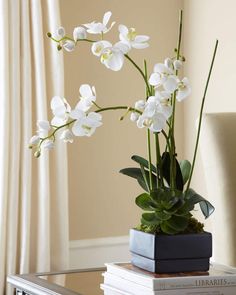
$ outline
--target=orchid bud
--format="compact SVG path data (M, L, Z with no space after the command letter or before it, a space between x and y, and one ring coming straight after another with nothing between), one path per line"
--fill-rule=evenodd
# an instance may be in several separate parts
M57 49L59 52L62 48L63 47L59 44L57 47Z
M182 66L182 62L179 60L175 60L174 62L174 66L175 70L180 70Z
M52 35L49 31L47 34L47 37L51 38L52 36Z
M67 142L73 143L73 136L72 132L68 129L67 129L63 131L60 137L60 140L61 138L64 142L68 143Z
M34 153L34 157L39 158L41 154L40 150L38 150Z
M130 118L130 120L134 122L137 121L140 115L138 113L134 112L132 112Z
M50 150L54 148L54 142L51 140L48 140L44 141L43 145L42 145L44 149L46 149Z
M66 37L65 36L65 29L63 27L59 27L56 31L56 33L57 37L62 38Z
M73 32L73 37L75 41L86 39L87 35L86 29L84 27L78 26L80 27L76 27Z
M75 45L74 41L68 40L63 44L63 48L67 51L70 52L74 50L75 49Z
M39 144L40 141L40 137L38 135L34 135L30 140L29 143L31 147L32 145L32 147Z
M166 58L164 62L165 66L169 68L172 68L173 64L172 60L170 58Z

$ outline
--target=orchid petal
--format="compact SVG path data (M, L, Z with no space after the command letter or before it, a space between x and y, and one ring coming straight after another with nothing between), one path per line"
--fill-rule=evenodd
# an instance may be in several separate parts
M114 46L114 48L118 48L123 54L127 54L131 48L131 47L128 42L124 42L121 41L117 42Z
M177 88L178 82L176 77L174 76L170 76L172 77L168 77L164 83L163 86L165 90L171 93L173 93Z
M108 23L111 17L112 13L113 12L109 11L105 13L103 17L103 24L105 27Z
M129 32L128 28L124 25L120 24L118 28L119 32L123 35L127 35Z
M89 97L93 96L92 90L90 86L91 85L86 84L82 84L79 89L79 90L81 97L86 98L91 98Z
M137 35L134 40L135 42L142 43L147 41L151 38L149 36L143 35Z
M133 42L132 45L133 48L138 49L144 49L150 46L149 45L148 43L139 43Z
M43 131L48 131L52 128L51 127L48 121L46 120L38 120L37 123L38 128Z
M159 73L154 73L156 72L152 73L149 79L149 84L153 86L159 86L161 82L161 78Z

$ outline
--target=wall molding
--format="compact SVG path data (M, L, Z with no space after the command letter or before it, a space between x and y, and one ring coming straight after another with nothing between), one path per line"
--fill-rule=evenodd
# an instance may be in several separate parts
M124 262L130 260L129 247L129 236L118 236L114 237L109 237L93 239L77 240L71 240L69 246L70 265L70 269L82 268L99 267L103 267L105 262L119 262L117 261Z

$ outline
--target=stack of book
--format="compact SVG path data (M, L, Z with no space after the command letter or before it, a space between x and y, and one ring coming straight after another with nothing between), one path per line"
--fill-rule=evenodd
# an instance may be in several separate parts
M212 263L208 272L199 272L170 274L157 274L151 273L136 267L129 263L106 263L107 271L103 274L104 278L104 282L101 287L104 291L104 295L236 295L236 268L234 268L218 264Z

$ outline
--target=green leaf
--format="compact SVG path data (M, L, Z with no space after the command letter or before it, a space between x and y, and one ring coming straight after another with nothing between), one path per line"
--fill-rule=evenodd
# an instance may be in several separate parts
M171 228L179 232L183 231L187 228L188 224L188 220L190 220L186 217L182 216L177 216L173 215L170 219L166 221L167 225Z
M182 160L180 163L180 167L183 179L183 182L185 185L188 180L190 175L191 167L191 163L187 160Z
M160 224L160 220L156 215L155 213L143 213L142 215L141 222L142 224L149 225L156 225Z
M139 184L145 191L150 192L149 183L149 173L148 171L144 169L144 172L146 176L147 182L147 186L144 179L143 174L140 168L136 168L137 167L133 168L126 168L122 169L119 171L120 173L135 179L137 180ZM152 176L152 181L153 187L155 190L156 186L156 177L153 173Z
M206 218L207 218L213 213L215 209L213 205L208 201L204 198L198 194L192 189L190 188L185 194L186 199L189 205L194 205L198 203L199 203L200 207L202 212L205 217Z
M136 198L135 202L137 206L138 206L142 209L146 211L154 211L156 208L154 201L151 199L149 194L145 193L142 194L137 197Z
M177 198L177 202L176 200L175 202L168 210L169 213L173 214L179 210L180 210L181 206L182 208L184 204L184 202L183 198Z
M140 164L146 168L150 169L149 168L149 162L145 159L142 157L137 155L133 155L131 158L131 159L139 164ZM151 170L156 173L156 168L152 163L151 166Z
M160 225L162 232L167 233L165 234L173 235L178 233L179 232L170 227L169 226L166 222L164 222L160 224Z
M171 214L168 213L170 212L160 211L155 211L156 216L162 221L163 221L167 220L171 218Z
M133 178L137 180L140 185L145 191L149 192L149 188L147 187L143 178L143 176L140 168L125 168L119 171L120 173L128 176Z
M169 186L170 186L170 167L171 165L170 156L169 152L164 152L162 156L162 167L163 175ZM181 191L183 191L183 185L184 187L183 180L183 179L180 167L178 162L176 158L175 160L176 162L176 175L175 184L177 189Z

